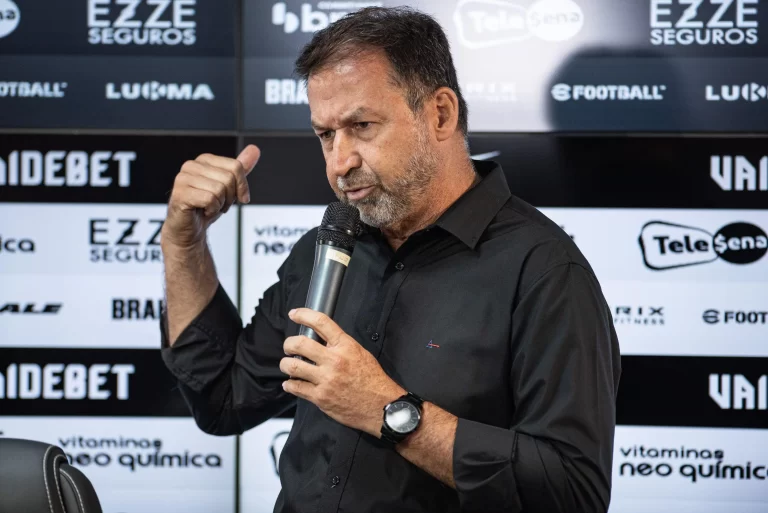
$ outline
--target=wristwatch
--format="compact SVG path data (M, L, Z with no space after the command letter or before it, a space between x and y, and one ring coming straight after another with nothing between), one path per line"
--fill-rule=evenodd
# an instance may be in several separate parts
M386 441L394 445L402 441L417 429L421 421L423 400L415 394L409 392L386 405L383 410L383 421L381 431L381 439Z

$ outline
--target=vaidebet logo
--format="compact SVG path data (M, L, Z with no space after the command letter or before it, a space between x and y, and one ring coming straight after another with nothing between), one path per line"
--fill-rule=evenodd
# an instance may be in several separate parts
M752 264L763 258L768 250L768 236L764 230L753 224L745 222L736 222L724 226L713 235L704 229L661 221L650 221L643 226L639 239L642 256L646 267L655 271L667 270L709 263L719 260L738 265Z

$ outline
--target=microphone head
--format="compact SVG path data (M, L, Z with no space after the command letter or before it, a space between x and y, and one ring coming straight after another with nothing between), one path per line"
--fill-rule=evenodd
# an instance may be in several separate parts
M352 251L356 242L355 238L359 230L360 217L358 209L350 205L339 202L332 202L326 209L318 232L317 243L329 244L343 248Z

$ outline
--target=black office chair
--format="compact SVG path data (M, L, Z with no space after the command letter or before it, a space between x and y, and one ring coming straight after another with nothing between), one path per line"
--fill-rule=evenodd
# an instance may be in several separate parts
M100 502L90 481L77 469L69 465L68 461L62 449L54 445L30 440L7 438L0 438L0 513L102 513Z

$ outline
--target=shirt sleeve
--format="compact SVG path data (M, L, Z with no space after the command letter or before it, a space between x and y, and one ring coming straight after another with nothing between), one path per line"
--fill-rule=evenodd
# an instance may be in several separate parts
M279 281L265 291L249 324L244 327L238 311L220 284L212 300L181 334L173 346L169 346L165 311L161 317L161 354L166 366L177 379L179 388L199 427L206 433L222 436L240 434L295 405L295 397L282 390L282 382L288 377L279 370L279 361L285 356L283 348L286 319L286 304L288 281L285 276L288 260L278 270Z
M512 358L510 376L515 412L509 430L459 418L453 453L454 477L463 512L485 512L489 511L537 513L580 512L607 512L610 496L616 402L620 372L620 353L611 315L594 274L577 263L564 263L551 268L524 293L512 315Z

